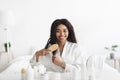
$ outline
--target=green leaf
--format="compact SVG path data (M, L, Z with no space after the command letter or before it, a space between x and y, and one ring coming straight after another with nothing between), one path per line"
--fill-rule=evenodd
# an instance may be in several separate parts
M119 46L117 45L112 45L112 48L117 48Z

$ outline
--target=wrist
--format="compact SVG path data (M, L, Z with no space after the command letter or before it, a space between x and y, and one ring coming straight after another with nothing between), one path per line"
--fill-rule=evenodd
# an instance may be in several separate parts
M66 65L64 62L61 62L60 65L64 70Z

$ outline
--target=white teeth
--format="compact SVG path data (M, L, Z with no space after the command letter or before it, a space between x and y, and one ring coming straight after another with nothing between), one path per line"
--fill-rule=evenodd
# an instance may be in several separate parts
M63 38L65 37L61 37L59 38Z

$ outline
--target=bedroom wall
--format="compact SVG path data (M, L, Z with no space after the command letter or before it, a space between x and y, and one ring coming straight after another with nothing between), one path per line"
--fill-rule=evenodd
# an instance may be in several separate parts
M106 53L104 49L105 46L109 46L113 44L117 44L120 45L120 36L119 38L120 32L119 30L120 24L119 25L120 19L120 13L119 9L120 7L119 3L120 4L119 0L71 0L23 0L0 0L0 10L10 10L14 12L15 18L15 25L9 27L11 37L12 49L15 57L21 56L24 55L31 54L32 50L32 49L36 47L40 49L43 48L49 36L49 30L52 22L57 18L67 18L74 26L79 44L83 46L89 54L104 54Z

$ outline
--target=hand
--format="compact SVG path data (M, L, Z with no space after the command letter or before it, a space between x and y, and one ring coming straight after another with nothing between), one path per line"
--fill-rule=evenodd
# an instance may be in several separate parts
M65 63L59 59L59 58L54 55L52 57L52 62L57 65L63 68L64 70L65 68Z
M41 50L40 50L35 53L36 57L36 62L38 62L39 56L43 56L49 54L51 51L47 49L43 49Z

